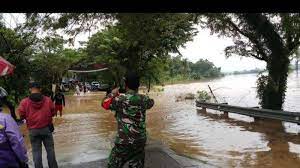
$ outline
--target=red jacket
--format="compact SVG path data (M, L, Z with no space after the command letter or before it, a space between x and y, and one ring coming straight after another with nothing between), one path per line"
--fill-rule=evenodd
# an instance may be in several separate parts
M28 129L44 128L45 127L52 123L52 118L55 114L55 110L54 105L52 101L49 97L41 95L42 94L36 95L38 94L34 95L32 94L31 96L26 98L22 100L18 109L19 114L21 118L22 119L26 119L26 121Z

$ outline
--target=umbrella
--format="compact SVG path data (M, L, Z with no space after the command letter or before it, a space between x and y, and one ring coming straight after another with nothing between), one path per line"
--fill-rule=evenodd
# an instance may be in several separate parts
M13 73L15 66L10 63L2 57L0 55L0 76L3 76L8 75Z

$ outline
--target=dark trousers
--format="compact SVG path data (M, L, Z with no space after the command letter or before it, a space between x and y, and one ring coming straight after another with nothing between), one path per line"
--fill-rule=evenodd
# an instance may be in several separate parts
M144 167L145 153L145 149L144 151L145 144L137 145L133 144L131 145L115 144L110 154L109 159L108 168L121 168L123 167L125 163L129 162L129 168L142 168Z
M47 157L48 163L49 168L58 168L57 162L55 156L54 143L53 136L48 127L44 127L46 128L36 129L30 129L29 131L29 135L32 148L33 161L34 161L35 168L43 168L42 159L42 143L43 143L47 153Z

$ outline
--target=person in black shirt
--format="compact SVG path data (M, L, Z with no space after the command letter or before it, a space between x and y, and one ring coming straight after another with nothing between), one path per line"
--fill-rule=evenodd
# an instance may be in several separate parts
M85 95L87 91L87 88L85 84L83 86L83 91Z
M65 99L64 95L60 89L59 89L57 93L55 95L53 101L55 103L55 107L56 115L57 117L57 113L59 110L60 116L61 118L62 116L63 107L65 106Z

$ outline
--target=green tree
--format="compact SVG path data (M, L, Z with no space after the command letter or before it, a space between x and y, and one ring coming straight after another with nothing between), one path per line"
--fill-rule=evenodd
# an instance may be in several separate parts
M148 87L148 91L150 91L151 85L152 84L161 84L168 79L168 69L169 67L167 59L155 58L148 63L144 69L145 76L144 74L142 77L142 83L146 85Z
M33 68L31 71L31 75L34 80L40 82L42 86L42 89L45 94L50 95L51 93L51 84L58 84L61 82L62 78L67 72L67 71L71 65L80 60L83 54L78 51L71 49L66 49L63 47L64 41L61 37L57 36L49 37L48 36L42 39L41 39L39 44L39 48L34 55L33 60L32 58L31 64Z
M64 14L57 14L54 16L50 14L27 14L27 21L26 25L30 28L36 30L38 26L43 25L43 29L63 29L66 34L75 35L79 32L87 31L91 25L96 25L92 22L107 22L114 26L115 32L118 32L115 39L120 39L122 43L117 45L117 49L109 45L104 45L109 50L114 50L113 54L118 55L123 66L127 69L129 68L137 70L142 75L144 75L145 68L152 58L166 58L170 52L178 52L178 48L182 46L194 36L196 32L193 26L193 17L189 14L170 14L166 13L162 14L157 13L155 14L145 14L141 13L137 14L120 13L110 14L81 14L68 13ZM114 39L109 37L107 42L114 40ZM111 33L112 30L107 30Z
M88 64L95 63L106 63L109 67L109 71L106 76L105 74L106 79L110 79L115 80L117 84L121 85L121 79L123 75L124 77L125 71L124 63L127 61L126 53L127 49L126 51L128 45L127 42L123 40L123 32L116 27L114 26L109 26L104 30L95 34L91 37L87 43L86 49L85 50L88 56L82 63ZM104 73L100 74L103 75ZM112 76L113 78L109 77Z
M30 65L30 61L32 57L33 47L36 41L36 36L32 33L23 32L23 30L19 28L13 29L5 28L4 24L0 24L0 55L10 62L16 67L12 76L2 77L0 80L0 85L4 87L8 91L10 99L17 103L21 100L20 99L27 95L28 91L28 85L30 78L30 72L32 68Z
M192 40L192 38L196 33L196 32L193 26L193 19L192 15L186 14L169 14L167 13L163 14L158 13L154 14L119 14L115 16L118 21L117 25L125 32L126 41L128 41L130 45L129 47L127 67L134 67L139 71L143 72L143 67L153 58L167 58L170 52L179 53L178 48L184 45L188 41ZM140 60L138 61L131 61L133 60Z
M186 59L182 59L182 57L183 56L179 55L171 58L169 58L169 69L170 77L175 78L177 76L182 76L182 78L188 78L191 71L191 62L190 62Z
M51 33L50 35L40 39L36 37L36 32L28 29L23 25L19 25L14 29L6 28L2 22L0 17L0 55L2 56L10 62L16 67L12 76L2 77L0 80L0 85L4 87L8 91L10 100L11 98L16 104L24 97L28 95L28 85L30 80L36 80L42 82L43 91L49 94L51 88L51 84L60 81L62 76L66 73L69 66L80 59L82 55L82 53L78 51L70 49L65 49L63 46L65 42L61 37Z
M289 57L293 54L300 44L300 20L299 13L275 13L271 14L261 13L234 13L236 14L228 13L221 13L217 14L208 14L202 15L199 20L201 25L210 29L212 33L215 33L221 36L231 37L233 39L234 45L225 48L226 56L230 56L236 54L240 56L251 57L267 62L268 75L260 77L258 80L258 97L260 98L260 102L263 108L276 109L281 109L285 98L285 93L287 85L288 67L290 62Z

